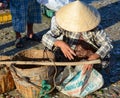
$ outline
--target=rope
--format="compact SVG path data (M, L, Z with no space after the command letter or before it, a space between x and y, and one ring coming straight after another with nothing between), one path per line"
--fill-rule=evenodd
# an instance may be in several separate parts
M54 60L49 59L52 60L50 61L54 63L55 72L53 78L53 84L54 84L52 89L51 86L46 82L48 81L43 80L42 83L42 87L43 87L40 93L40 97L39 95L40 98L44 97L45 98L49 98L49 97L48 93L49 95L52 91L53 93L53 91L56 87L56 84L55 79L57 74L57 70ZM48 58L48 55L46 49L45 49L43 54L46 53L46 54ZM43 55L43 58L44 58L45 55Z

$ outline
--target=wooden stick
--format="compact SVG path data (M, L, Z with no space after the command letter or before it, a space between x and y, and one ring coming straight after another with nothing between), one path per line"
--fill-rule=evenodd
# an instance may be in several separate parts
M41 66L42 65L49 66L53 65L58 66L72 66L84 64L97 64L101 63L101 60L99 59L96 60L88 61L72 62L51 62L41 61L43 62L37 61L0 61L0 64L4 64L8 65L13 64L26 65L36 65Z

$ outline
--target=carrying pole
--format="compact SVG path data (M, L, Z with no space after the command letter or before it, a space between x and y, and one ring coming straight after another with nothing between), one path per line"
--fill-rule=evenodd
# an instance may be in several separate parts
M101 60L99 59L95 60L87 61L73 62L57 62L51 61L53 62L41 61L0 61L0 64L10 65L13 64L26 65L33 65L42 66L40 65L49 66L54 66L52 65L59 66L74 66L78 65L91 64L100 64L101 62Z

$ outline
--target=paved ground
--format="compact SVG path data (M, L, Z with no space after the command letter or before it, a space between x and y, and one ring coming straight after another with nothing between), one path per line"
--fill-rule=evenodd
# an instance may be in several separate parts
M106 32L109 33L110 36L113 41L113 45L114 47L112 51L111 52L112 57L111 58L110 68L110 72L108 75L103 69L102 73L105 80L105 84L103 89L94 93L93 94L93 98L120 98L120 0L81 0L84 1L87 3L89 3L97 8L99 8L98 9L100 13L102 18L101 23L102 24ZM11 23L7 24L0 25L0 54L3 55L9 55L11 56L20 51L24 49L22 49L16 49L14 45L15 36L13 31L12 28ZM34 31L38 33L37 34L41 36L45 33L46 33L50 26L50 18L43 16L43 20L42 24L35 24L34 27ZM44 47L41 43L29 42L28 43L25 39L25 49L33 48L37 48L43 49ZM61 94L59 94L58 98L70 98ZM8 93L14 95L15 93L15 91ZM2 97L2 95L0 95L0 98L9 98L7 97ZM25 34L25 32L23 35L24 38ZM19 98L21 97L17 97L15 98ZM17 92L16 94L18 94ZM12 98L11 96L10 98Z

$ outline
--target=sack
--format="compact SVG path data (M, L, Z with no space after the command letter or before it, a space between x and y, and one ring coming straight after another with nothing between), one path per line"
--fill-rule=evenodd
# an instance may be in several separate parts
M82 58L87 58L91 55L95 53L97 49L90 44L83 40L79 40L75 48L75 52L77 56L77 57Z
M86 74L83 75L82 72L82 65L78 66L74 67L76 68L68 67L66 67L62 73L57 77L56 82L58 86L57 87L58 90L63 93L71 97L84 97L89 94L101 88L102 87L104 82L101 74L94 69L90 71L87 71Z
M5 93L14 89L15 89L15 84L12 76L10 70L8 66L10 65L7 66L6 64L0 64L0 94ZM2 56L4 55L0 56L0 61L10 61L11 59L11 57L9 56Z
M37 2L44 5L48 8L52 10L56 11L63 6L75 0L37 0Z
M15 84L12 76L9 68L5 65L0 65L0 94L5 93L14 89L15 89ZM1 98L1 97L0 96L0 98Z

